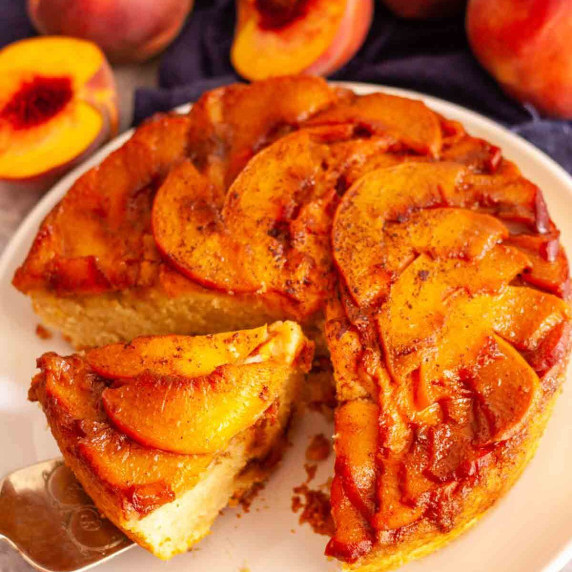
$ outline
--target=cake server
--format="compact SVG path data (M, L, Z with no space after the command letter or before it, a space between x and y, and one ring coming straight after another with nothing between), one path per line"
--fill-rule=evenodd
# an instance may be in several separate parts
M108 520L101 515L72 473L64 464L62 459L52 459L13 472L0 481L0 539L7 541L32 566L42 572L74 572L86 570L130 549L134 544Z

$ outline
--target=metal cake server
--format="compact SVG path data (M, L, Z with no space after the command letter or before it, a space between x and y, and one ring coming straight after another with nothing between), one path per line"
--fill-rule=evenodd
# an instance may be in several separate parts
M55 459L36 464L13 472L0 481L0 538L15 548L28 563L41 572L69 572L86 570L131 548L134 544L108 520L101 515L72 473L64 464L62 459Z

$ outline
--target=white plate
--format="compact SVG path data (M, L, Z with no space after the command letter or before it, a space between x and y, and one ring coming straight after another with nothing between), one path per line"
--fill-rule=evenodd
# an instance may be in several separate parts
M480 524L443 550L403 568L403 572L482 572L557 572L572 556L572 389L568 380L534 459L514 488ZM326 538L314 534L307 525L299 526L291 508L292 488L304 482L304 452L310 437L319 432L331 433L331 428L318 414L311 414L299 423L292 435L293 447L288 450L284 461L246 515L235 509L227 509L214 525L212 534L191 553L178 556L165 565L140 548L132 550L101 567L101 572L122 572L129 570L184 572L237 572L242 569L254 572L321 572L338 570L338 565L322 556ZM0 433L0 475L34 462L57 456L58 451L38 407L26 401L26 393L35 368L35 359L45 351L70 352L70 347L57 336L50 340L41 340L35 335L36 320L28 299L10 286L14 271L24 258L42 219L63 195L78 176L124 142L131 133L126 133L108 145L83 165L67 176L48 193L23 223L0 259L0 410L2 421ZM527 142L482 116L441 100L408 91L383 88L386 92L422 99L434 109L450 118L460 120L473 135L482 137L501 147L505 155L516 162L527 176L543 189L552 216L562 232L562 240L568 252L572 254L572 179L548 157ZM325 483L332 469L332 459L321 465L314 484ZM361 93L382 89L366 85L346 84Z

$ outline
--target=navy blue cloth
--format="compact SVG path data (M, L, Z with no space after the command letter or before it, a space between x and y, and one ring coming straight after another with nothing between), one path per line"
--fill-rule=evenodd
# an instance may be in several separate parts
M366 42L353 60L330 78L337 80L360 81L407 88L433 95L457 103L486 115L507 126L545 151L572 173L572 121L543 120L532 108L524 106L504 95L496 83L479 65L472 55L467 42L462 17L432 22L399 20L376 1L374 21ZM141 89L137 91L135 103L135 124L158 110L167 110L179 104L194 100L206 90L240 79L233 70L229 58L235 19L234 0L198 0L193 13L177 40L164 53L160 65L158 89Z
M15 41L35 34L34 29L28 18L26 10L26 0L0 0L0 48Z
M423 22L399 20L376 1L374 21L366 42L354 59L330 79L369 82L407 88L437 96L480 112L504 124L545 151L572 173L572 121L544 120L530 107L524 106L504 95L493 79L482 69L471 54L466 38L462 18ZM179 36L161 57L157 89L139 89L135 95L134 124L156 112L167 110L182 103L195 100L205 91L240 79L233 70L229 57L235 22L234 0L197 0L192 14ZM0 0L0 47L20 38L32 35L33 30L26 16L25 0Z

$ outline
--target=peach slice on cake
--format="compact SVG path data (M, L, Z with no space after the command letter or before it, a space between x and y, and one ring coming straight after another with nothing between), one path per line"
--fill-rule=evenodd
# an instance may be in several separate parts
M230 501L237 500L255 483L264 479L272 465L280 457L282 441L304 377L312 362L313 344L306 339L297 323L278 322L253 331L241 331L205 337L168 336L135 340L128 346L109 346L66 357L46 353L38 362L40 372L31 383L30 398L41 403L53 434L68 464L99 509L129 536L159 557L166 559L189 548L207 534L218 513Z
M527 286L524 278L534 264L514 230L525 228L529 236L541 240L552 226L539 190L525 181L509 163L488 174L454 163L423 163L409 162L368 173L354 183L341 200L332 229L334 256L341 278L337 294L328 304L326 329L330 343L340 404L336 416L336 462L332 493L332 509L336 530L326 552L344 561L349 569L385 570L434 550L469 527L512 485L531 456L548 417L571 347L571 317L569 305L558 296ZM536 267L536 278L557 276L550 265ZM356 432L364 439L356 444Z
M413 100L382 93L376 93L359 97L348 97L339 103L311 118L307 125L337 124L350 122L358 124L363 129L372 133L381 133L392 136L398 141L420 154L437 155L441 147L441 129L438 116L420 101Z
M172 172L158 192L153 205L152 221L155 240L162 254L183 274L207 287L234 293L273 293L282 297L284 305L301 318L306 318L321 307L332 278L329 236L332 215L339 198L336 188L348 165L363 155L360 145L350 145L359 138L351 124L300 130L284 137L258 153L247 165L231 185L222 208L216 208L214 185L189 162L183 163ZM381 139L376 148L381 151L388 148L389 140ZM336 145L349 144L340 151Z
M116 133L118 125L116 95L112 72L103 54L96 45L86 41L62 37L29 38L12 44L0 50L0 177L1 181L44 187Z

